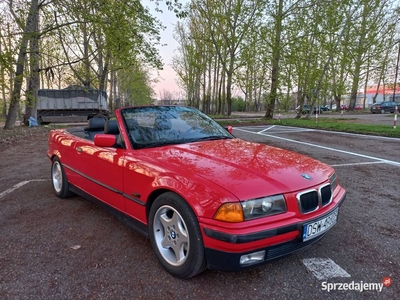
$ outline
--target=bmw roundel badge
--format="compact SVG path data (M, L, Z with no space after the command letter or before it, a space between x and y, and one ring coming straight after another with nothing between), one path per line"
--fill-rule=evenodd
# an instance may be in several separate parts
M307 174L304 173L300 175L302 176L302 177L307 180L312 180L312 177Z

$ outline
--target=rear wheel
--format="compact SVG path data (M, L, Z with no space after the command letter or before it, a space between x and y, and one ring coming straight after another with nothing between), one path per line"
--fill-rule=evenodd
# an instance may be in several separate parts
M38 119L38 123L41 125L47 125L51 122L44 122L41 116L39 116Z
M99 113L99 114L94 115L93 118L101 118L105 120L106 122L108 119L108 117L104 115Z
M55 157L52 162L51 171L51 175L53 188L55 193L57 197L62 198L66 198L70 197L74 195L69 189L69 183L68 181L62 165L60 161L57 157Z
M385 112L385 110L383 109L381 109L381 113L384 114Z
M150 210L149 219L149 231L151 243L157 257L163 267L171 274L179 278L189 278L198 274L206 269L206 262L202 237L197 219L190 206L179 196L171 192L167 192L157 197Z

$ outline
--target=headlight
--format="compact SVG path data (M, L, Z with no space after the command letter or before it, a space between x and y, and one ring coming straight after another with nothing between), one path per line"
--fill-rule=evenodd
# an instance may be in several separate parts
M329 180L331 185L331 189L332 195L338 184L338 181L336 173L334 173L330 176Z
M249 220L278 214L283 213L287 211L286 204L285 200L283 195L276 195L255 199L249 200L239 203L224 203L218 210L214 217L214 219L227 222L242 222L246 220Z
M286 212L286 205L285 200L283 195L276 195L274 196L270 196L252 200L245 201L241 203L243 209L244 219L247 220L274 215Z

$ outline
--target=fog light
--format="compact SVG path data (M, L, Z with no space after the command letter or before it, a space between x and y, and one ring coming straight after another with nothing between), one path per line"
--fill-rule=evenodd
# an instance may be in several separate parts
M245 255L242 255L240 258L240 265L246 266L249 265L259 263L264 261L265 251L265 250L257 252L256 252Z

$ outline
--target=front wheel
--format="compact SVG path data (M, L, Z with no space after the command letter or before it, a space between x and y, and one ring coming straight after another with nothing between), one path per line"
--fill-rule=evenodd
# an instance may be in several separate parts
M149 233L151 243L157 257L161 264L170 274L183 279L189 278L198 274L206 269L206 262L202 237L197 219L190 206L179 196L171 192L167 192L157 197L150 210L149 219Z
M382 108L381 113L384 114L385 112L384 108L383 110Z
M69 189L69 184L65 173L62 165L60 161L57 157L55 157L52 162L51 171L51 176L53 188L55 193L57 197L62 198L66 198L70 197L74 195Z

